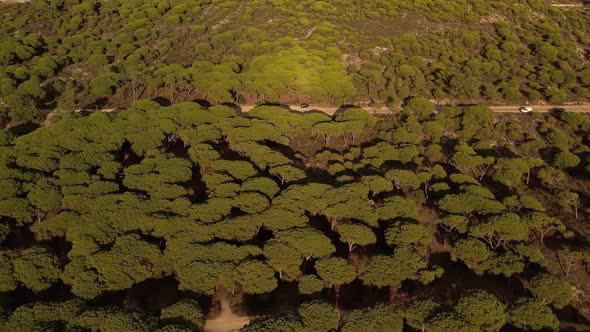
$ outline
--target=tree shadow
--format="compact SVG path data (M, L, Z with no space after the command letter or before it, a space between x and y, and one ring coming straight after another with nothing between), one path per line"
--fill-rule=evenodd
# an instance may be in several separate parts
M424 285L416 281L405 281L399 292L407 294L410 298L421 297L438 298L447 303L451 303L455 301L467 290L472 289L481 289L497 296L504 304L521 296L528 296L529 292L518 278L513 276L507 278L502 275L497 275L485 274L479 275L460 262L453 262L448 253L435 253L430 255L430 263L441 267L445 270L443 276L434 280L431 284Z
M351 104L345 104L343 105L342 105L334 112L334 116L344 113L346 110L350 109L363 108L357 105Z
M32 132L41 127L41 125L37 123L29 122L31 123L25 123L12 127L8 128L9 132L16 137L28 134Z
M279 280L278 285L272 292L263 294L244 294L242 303L235 313L243 313L249 316L256 316L271 315L288 312L295 312L300 302L299 298L300 296L297 282L290 282L282 280Z
M221 106L225 106L230 108L241 114L243 114L246 112L243 112L241 106L235 103L231 102L225 102L219 105Z
M157 103L161 106L164 107L168 107L172 105L172 102L167 98L160 96L158 96L153 98L150 100Z
M290 113L298 115L311 114L319 114L327 116L331 118L332 118L332 115L329 114L319 110L314 109L302 110L294 110L290 108L287 109Z
M191 101L191 102L195 103L202 107L203 109L207 109L213 105L207 100L203 99L195 99Z
M338 306L340 310L351 310L369 307L378 303L385 303L389 302L389 290L386 288L379 288L365 285L358 278L350 283L341 286L339 293Z
M96 110L105 108L109 101L110 100L106 97L103 97L96 99L94 102L87 104L82 107L82 109L85 109Z

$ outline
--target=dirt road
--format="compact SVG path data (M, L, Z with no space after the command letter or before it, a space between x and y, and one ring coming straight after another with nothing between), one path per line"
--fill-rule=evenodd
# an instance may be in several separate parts
M571 112L586 113L590 113L590 104L585 105L572 105L556 106L540 105L526 106L532 108L534 112L539 112L546 113L551 111L556 108L564 108L566 111ZM497 113L519 113L518 106L491 106L490 108Z
M241 317L236 315L232 313L228 300L222 297L221 302L221 311L220 315L213 319L206 320L204 327L204 332L228 332L239 331L243 327L249 323L254 317L247 317L249 316Z
M552 105L526 105L531 108L536 112L548 113L549 112L556 108L564 108L567 112L590 113L590 104L584 104L580 105L564 105L560 106ZM331 115L341 108L336 106L316 105L312 104L308 107L302 108L298 105L288 105L290 110L300 112L319 111ZM513 106L489 106L496 113L520 113L518 104ZM391 114L400 112L386 107L377 107L363 107L374 114ZM124 109L117 109L109 108L107 109L86 109L83 111L92 112L116 112ZM256 105L239 105L240 110L245 113L246 113L256 107ZM49 110L41 110L42 114L46 116L48 121L54 110ZM83 110L76 110L77 113Z
M571 112L590 113L590 104L583 105L564 105L560 106L552 105L527 105L527 107L531 107L533 111L545 113L550 112L555 108L563 108L567 111ZM297 105L288 105L291 110L303 112L312 110L316 111L320 111L330 115L332 115L340 108L333 106L313 105L303 109ZM496 113L520 113L518 104L514 106L489 106ZM373 108L375 107L363 107L374 114L390 114L398 112L387 107ZM257 106L254 105L240 105L242 112L247 112Z

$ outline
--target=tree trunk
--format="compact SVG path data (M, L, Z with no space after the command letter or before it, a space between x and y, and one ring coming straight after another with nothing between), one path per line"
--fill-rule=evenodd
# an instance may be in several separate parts
M132 87L133 99L134 101L137 100L137 90L135 80L132 80Z
M334 285L333 288L334 286L335 294L335 307L338 308L338 303L340 291L340 285Z
M526 184L529 185L530 181L530 167L527 171L527 173Z
M145 93L147 89L147 88L148 87L144 86L139 96L139 99L141 99Z
M189 96L194 90L193 88L189 89L188 89L185 95L184 100L185 101L187 100Z
M336 225L337 225L338 219L339 218L334 217L330 217L329 220L331 226L331 230L334 230Z
M353 242L349 242L348 245L349 251L349 255L355 248L355 244Z
M393 299L396 294L395 295L396 290L397 289L395 289L391 286L389 286L389 302L392 303L393 303Z
M569 277L570 271L571 273L571 268L572 268L576 260L576 257L571 257L569 259L566 271L566 278Z

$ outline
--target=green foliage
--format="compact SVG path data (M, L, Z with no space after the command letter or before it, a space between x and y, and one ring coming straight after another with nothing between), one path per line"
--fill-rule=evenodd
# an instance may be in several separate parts
M403 329L403 319L401 313L396 310L392 305L378 304L377 305L364 309L353 310L342 319L341 331L346 332L356 331L363 332L373 332L384 331L401 332Z
M238 278L237 281L243 288L244 292L251 294L259 294L271 292L273 290L277 287L277 281L274 275L274 270L265 263L258 261L246 261L238 266L236 272Z
M13 263L14 267L14 277L25 286L37 292L47 289L54 283L58 281L61 274L61 268L59 260L56 254L50 248L38 246L23 251L19 257L15 258Z
M77 299L64 302L38 302L31 304L21 306L17 308L11 313L3 327L15 331L41 331L43 326L52 326L58 329L64 329L70 320L81 314L85 306L84 302Z
M385 199L382 203L382 205L375 209L378 215L380 220L389 220L397 218L406 218L413 219L417 220L419 217L416 205L412 200L407 199L400 196L392 196Z
M283 314L285 315L271 316L267 316L261 319L258 319L251 322L239 331L246 332L270 332L281 331L279 332L298 331L303 329L303 328L298 316L291 314Z
M428 317L427 326L428 331L438 332L449 331L459 331L463 332L476 331L479 330L465 321L462 317L455 313L450 311L443 311L432 315L429 319Z
M218 160L211 163L211 167L216 171L221 172L225 172L227 173L236 179L240 180L244 180L257 174L257 172L251 164L247 162L239 161Z
M320 232L311 228L296 228L287 230L277 233L276 240L290 245L305 259L325 257L335 252L335 249L330 240Z
M142 240L140 236L131 234L117 238L114 244L110 250L101 251L87 257L79 257L66 266L63 277L64 282L72 286L72 293L84 298L92 298L107 290L120 290L128 288L134 284L150 278L156 278L171 273L171 265L164 257L158 246Z
M337 231L340 235L341 241L348 243L349 247L349 251L351 251L357 246L365 246L376 243L376 238L375 234L372 229L368 227L361 224L348 223L339 226Z
M399 221L392 224L385 232L386 242L392 246L410 246L423 255L425 255L432 239L425 227L419 224L405 223Z
M553 312L540 301L532 298L520 298L508 306L509 318L509 322L517 328L525 329L538 330L547 329L557 331L559 326L559 321Z
M498 331L506 324L507 318L506 307L495 296L483 291L475 290L466 292L458 301L454 307L455 311L467 321L471 325L482 331Z
M454 260L459 259L463 261L469 268L481 273L483 272L482 264L489 259L492 253L486 245L486 244L479 240L474 238L466 238L458 241L452 249L451 255Z
M172 305L162 309L160 315L160 319L171 322L176 323L185 324L193 328L199 329L202 328L204 316L200 307L197 301L190 299L182 299Z
M392 170L386 173L386 178L392 181L397 189L402 189L407 187L411 189L416 189L420 186L421 182L415 173L405 170L395 169L397 170Z
M554 233L563 233L567 230L565 226L559 219L550 217L544 213L540 212L532 212L526 216L524 220L529 226L531 228L537 232L540 238L541 243L543 243L545 237Z
M513 253L509 251L501 254L493 254L488 260L483 263L482 268L490 273L498 275L503 274L506 278L516 273L520 273L524 271L525 265L522 258Z
M462 133L467 137L471 137L476 136L479 138L485 138L491 136L491 129L490 125L493 121L493 113L491 109L485 106L472 106L466 109L461 123L462 129Z
M449 232L456 231L462 234L467 233L468 227L468 220L464 216L456 215L449 215L442 218L435 220L436 224L440 225L445 231Z
M298 288L299 292L303 294L312 294L320 291L325 288L325 281L321 279L314 275L304 275L299 279Z
M0 291L5 292L11 291L16 289L18 285L18 281L14 274L13 261L15 257L13 253L9 250L3 249L0 252Z
M292 280L297 278L301 274L300 267L302 260L301 254L292 245L285 241L270 240L264 245L263 253L268 263L274 270L278 272L281 279Z
M569 304L573 297L573 292L571 286L566 282L548 273L540 273L532 278L528 283L528 287L535 297L539 298L546 304L550 304L556 308L560 309Z
M571 182L584 184L578 173L561 171L576 167L587 153L584 117L534 115L540 133L529 131L528 115L494 115L487 107L439 107L435 115L430 94L477 98L524 100L532 90L543 92L555 84L571 98L584 75L554 33L543 33L543 39L559 50L555 69L521 45L540 44L535 38L518 39L502 22L486 33L439 30L436 43L427 25L420 39L411 34L399 39L393 35L378 41L387 52L369 43L367 53L338 26L345 16L360 24L365 19L352 12L329 21L339 4L270 2L266 14L288 5L275 19L286 26L266 36L265 30L240 26L241 16L224 22L226 11L251 16L257 3L202 2L188 6L181 0L173 3L115 4L31 2L31 11L45 5L49 16L85 15L63 25L56 36L23 42L31 27L2 27L23 49L8 47L0 52L0 88L6 114L33 119L37 108L52 106L57 95L60 109L105 102L108 108L135 98L160 96L174 101L200 99L248 104L256 101L325 103L371 100L373 108L385 99L390 108L407 100L407 112L382 119L359 107L344 107L332 117L315 112L300 114L278 106L258 106L246 114L221 105L204 108L188 101L163 108L150 100L135 101L128 111L68 117L25 135L14 125L0 133L0 263L0 288L12 308L22 303L21 292L35 294L28 305L16 308L11 330L78 330L183 331L202 328L204 316L197 302L184 297L157 315L130 310L144 306L134 289L175 279L183 296L219 296L220 290L265 299L280 285L296 285L305 298L324 299L341 286L359 281L368 286L387 287L392 298L396 289L416 282L427 284L444 274L442 268L430 264L429 246L447 245L453 260L459 260L476 273L508 276L553 264L547 251L573 235L556 216L570 210L583 220L584 186L571 190ZM299 313L256 319L245 331L402 330L401 314L388 304L359 308L340 317L334 306L316 302L302 304ZM506 319L502 304L490 294L476 291L465 293L451 310L432 301L410 301L406 308L405 319L412 328L439 331L498 330ZM573 288L556 278L538 275L525 284L534 296L558 309L568 304ZM366 14L375 24L389 27L398 10L416 15L413 7L442 7L456 13L463 5L437 2L426 4L382 4ZM505 5L474 3L458 26L468 25ZM57 303L45 306L40 298L53 300L54 291L90 300L91 306ZM510 305L512 325L529 329L527 306ZM533 61L516 75L494 78L497 69L511 66L513 58ZM126 294L128 312L96 304L115 304L109 293ZM198 45L198 54L178 54L178 36L191 39L188 48ZM300 32L293 25L315 29L308 38L282 38L284 31ZM553 13L540 4L515 4L514 11L534 5L551 23ZM103 35L124 18L121 35L100 41ZM200 23L193 34L178 33L188 21ZM324 46L337 40L353 40L344 50ZM532 230L541 241L553 236L550 246L536 245ZM524 21L527 30L547 28ZM371 0L348 7L376 5ZM19 20L34 22L34 17L24 14ZM55 64L43 58L56 52ZM450 234L435 233L435 224ZM104 30L99 16L110 23ZM305 21L311 12L322 15ZM341 256L347 243L349 258ZM381 22L384 9L391 17ZM84 49L73 46L87 40ZM86 73L71 78L69 72Z
M63 196L57 187L46 180L41 180L36 183L34 188L28 193L27 197L33 206L37 207L41 211L46 212L56 210L59 206L59 204Z
M131 331L148 331L154 327L153 320L146 315L138 312L124 312L114 308L100 308L98 309L88 310L70 320L67 326L68 329L86 329L96 331L122 330Z
M434 104L428 100L423 98L414 98L410 100L406 106L407 110L416 114L420 118L427 118L434 113Z
M522 185L522 179L525 174L530 170L529 164L524 159L520 158L499 158L497 161L497 168L493 171L492 176L493 179L498 182L511 187L518 187Z
M302 331L329 331L338 328L340 318L337 310L331 305L327 303L319 301L312 301L301 304L298 310L299 315L303 324L303 328Z
M408 303L404 311L404 317L408 325L416 329L422 330L426 328L428 319L431 316L439 309L441 305L428 298L417 298Z
M564 169L573 168L579 165L581 161L579 157L572 153L568 151L562 151L555 155L553 163L553 166L559 169Z
M389 287L393 289L399 288L405 279L417 280L424 284L427 284L436 278L442 275L443 271L440 267L430 266L412 247L400 246L394 252L394 256L376 255L371 257L368 262L361 266L358 271L359 277L365 284L378 287Z
M321 279L325 280L330 286L334 285L337 286L342 285L348 283L352 281L356 278L356 272L353 266L349 265L345 259L337 257L326 257L319 260L315 262L315 268L317 272Z
M439 208L450 213L467 215L472 213L489 214L500 213L505 209L503 205L495 199L494 195L486 189L482 187L474 185L466 185L461 187L458 194L450 194L443 197L437 202Z
M506 242L515 241L525 241L528 239L529 229L528 225L520 220L519 216L513 213L504 213L502 214L489 217L486 221L470 228L470 233L476 237L480 237L486 241L492 248L496 248Z

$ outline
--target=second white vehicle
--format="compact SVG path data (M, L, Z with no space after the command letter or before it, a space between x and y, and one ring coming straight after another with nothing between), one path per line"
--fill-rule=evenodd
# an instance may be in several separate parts
M533 111L533 109L529 107L520 107L519 110L520 112L525 113L529 113Z

